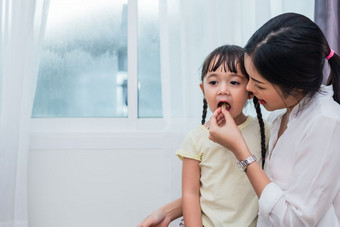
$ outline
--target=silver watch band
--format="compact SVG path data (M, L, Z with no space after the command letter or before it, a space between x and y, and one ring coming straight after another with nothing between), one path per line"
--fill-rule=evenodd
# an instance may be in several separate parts
M246 171L246 170L249 165L257 160L256 156L252 154L251 156L250 156L246 159L242 161L237 162L237 164L240 170L242 171Z

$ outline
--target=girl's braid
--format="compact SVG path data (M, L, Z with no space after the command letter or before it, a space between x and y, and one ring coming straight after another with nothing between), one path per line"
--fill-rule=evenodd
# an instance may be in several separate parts
M203 107L202 118L202 122L201 120L202 125L205 124L205 121L207 113L207 107L208 107L207 102L204 97L203 102Z
M253 101L256 110L258 121L260 126L261 142L261 149L262 165L262 169L264 168L266 152L265 135L265 131L264 122L262 116L261 110L258 99L255 97L254 96Z

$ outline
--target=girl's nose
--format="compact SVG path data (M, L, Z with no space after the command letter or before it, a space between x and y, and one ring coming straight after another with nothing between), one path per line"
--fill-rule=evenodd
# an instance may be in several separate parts
M230 95L230 93L229 88L227 84L221 84L219 88L219 90L218 94L221 95Z

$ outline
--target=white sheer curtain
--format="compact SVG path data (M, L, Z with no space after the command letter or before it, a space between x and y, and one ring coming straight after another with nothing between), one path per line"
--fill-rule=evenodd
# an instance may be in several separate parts
M39 56L46 19L46 13L49 1L37 0L1 0L1 41L0 45L1 53L1 58L0 109L0 227L24 227L28 226L27 210L27 168L29 153L29 139L30 121L34 95L36 84Z
M225 44L233 44L244 46L252 34L262 25L271 18L284 12L294 12L304 14L313 20L314 10L314 0L303 0L299 1L291 0L243 0L239 1L231 0L170 0L166 1L161 1L160 10L160 25L162 81L162 90L163 112L169 134L173 131L181 132L185 135L188 130L200 124L203 105L203 97L198 85L200 82L200 69L205 57L214 49L219 46ZM180 178L181 164L173 154L175 148L168 147L169 158L172 158L172 180L173 184L172 195L174 198L180 195ZM250 104L249 114L256 116L253 109ZM269 113L264 111L264 118Z
M236 1L232 0L187 0L183 1L177 0L169 0L161 6L161 33L162 67L162 81L164 117L171 122L176 118L198 119L197 123L200 122L202 107L203 105L201 92L198 86L200 82L200 67L208 53L218 46L225 44L233 44L244 46L252 34L262 25L272 17L284 12L294 12L301 13L313 19L314 7L314 0L303 0L299 1L289 0L261 0L257 1L249 0Z

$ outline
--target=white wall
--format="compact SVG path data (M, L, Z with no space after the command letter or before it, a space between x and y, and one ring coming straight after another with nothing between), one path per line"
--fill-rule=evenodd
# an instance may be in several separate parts
M114 124L109 125L105 122L87 122L83 124L82 120L71 119L63 125L57 119L48 120L37 125L35 121L39 121L44 119L33 119L30 156L28 174L28 197L29 227L35 227L130 227L135 226L147 215L160 206L180 196L181 168L181 162L174 154L186 132L201 121L194 118L193 124L185 122L177 127L173 125L160 126L150 120L146 125L139 125L139 119L116 119ZM170 106L179 112L175 114L166 112L170 117L177 116L186 116L192 118L192 113L200 115L201 108L201 94L196 84L184 83L188 81L193 82L189 76L196 77L201 60L197 58L206 54L202 50L209 51L221 43L233 43L237 40L247 40L252 31L247 28L248 23L242 22L241 32L248 34L241 38L238 25L231 33L229 29L218 30L220 36L205 36L210 39L204 43L199 43L196 34L201 34L201 27L196 27L195 32L187 32L184 28L194 28L189 17L180 27L182 33L178 33L183 40L178 40L185 45L178 45L177 39L173 39L173 45L178 47L180 53L186 53L179 59L171 58L175 64L169 66L169 71L174 84L170 92L164 92L171 104L164 102L165 107ZM269 17L284 11L291 11L300 12L313 18L313 0L307 0L299 4L295 0L279 1L268 0L261 4L251 2L249 9L253 13L252 7L258 6L258 13L261 5L272 8L272 13L263 13L265 22ZM214 1L215 5L205 2L199 1L212 6L209 12L215 13L214 9L221 4L227 4L234 1ZM248 14L247 10L241 7L246 19L257 18L255 13ZM197 5L195 0L179 2L191 10L191 4ZM129 110L137 112L137 104L129 101ZM215 17L224 19L226 15L224 11ZM208 21L208 25L216 22L214 17ZM178 11L179 16L174 22L175 27L181 15ZM236 32L235 40L228 36ZM172 53L174 48L170 48L171 57L178 53ZM186 78L184 82L173 75L178 75L178 78ZM137 97L134 92L128 97ZM232 29L237 21L232 21ZM224 23L229 20L216 20ZM179 226L177 222L170 226ZM174 131L168 133L169 127ZM176 29L172 34L178 34ZM265 4L269 1L273 5ZM205 26L214 29L214 26ZM263 24L262 20L256 22ZM179 67L182 63L183 69ZM187 86L182 88L181 84Z
M95 227L121 226L125 227L135 226L148 214L159 206L180 196L181 168L181 161L173 154L186 133L167 133L155 132L122 132L103 134L92 134L82 135L69 133L63 134L49 134L33 133L29 164L28 181L29 227ZM178 222L170 226L178 226Z

